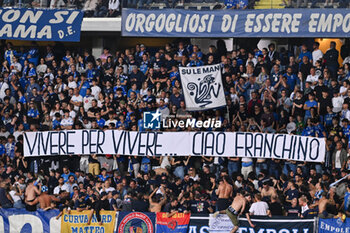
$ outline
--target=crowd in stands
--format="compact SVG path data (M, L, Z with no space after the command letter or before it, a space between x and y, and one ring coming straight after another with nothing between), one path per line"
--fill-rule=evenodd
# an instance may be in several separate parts
M284 48L277 52L275 44L270 44L267 48L247 50L243 47L228 52L223 41L218 41L216 46L210 45L206 54L199 46L181 42L157 48L147 48L143 43L122 51L113 51L106 47L99 57L93 57L89 50L73 51L57 46L38 47L34 41L29 48L14 48L10 42L3 47L3 59L0 78L0 207L5 208L25 208L29 210L59 208L59 209L94 210L109 209L119 211L182 211L205 214L225 209L237 193L243 193L249 203L266 203L246 207L251 215L310 217L318 216L329 217L344 213L350 216L349 204L350 200L349 156L350 118L350 51L346 43L339 52L332 41L324 54L319 48L319 43L315 42L311 48L304 43L297 54ZM170 116L178 118L191 116L197 119L215 118L222 121L222 127L208 130L235 132L255 132L289 134L325 138L327 147L326 160L322 163L299 162L286 160L196 156L126 156L118 154L23 157L23 132L76 129L115 129L135 131L144 131L142 115L144 111L153 111L158 109L164 118ZM212 64L221 64L227 107L200 112L187 112L178 70L182 65L195 67ZM167 131L200 130L205 129L171 128ZM344 62L339 63L339 56Z
M205 1L197 0L168 0L164 1L154 0L133 0L129 1L125 0L48 0L23 0L19 1L15 0L5 0L1 3L3 7L25 7L59 9L81 9L84 13L84 17L116 17L121 15L121 8L158 9L168 8L189 9L209 10L222 9L254 9L257 2L265 0L209 0ZM289 8L348 8L349 4L348 0L283 0L282 7ZM274 0L270 0L271 8L274 4ZM196 8L198 3L202 7ZM265 7L270 8L267 4Z

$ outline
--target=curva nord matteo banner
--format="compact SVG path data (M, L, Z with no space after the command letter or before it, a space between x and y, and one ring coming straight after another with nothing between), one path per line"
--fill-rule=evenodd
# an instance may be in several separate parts
M299 161L318 162L323 162L325 157L325 140L320 138L281 134L272 134L241 132L164 132L150 131L144 132L113 130L67 130L63 131L27 132L24 135L24 156L51 156L77 154L111 154L134 155L144 156L147 155L153 156L170 155L177 156L189 156L187 155L199 156L203 155L210 156L263 158L286 159Z

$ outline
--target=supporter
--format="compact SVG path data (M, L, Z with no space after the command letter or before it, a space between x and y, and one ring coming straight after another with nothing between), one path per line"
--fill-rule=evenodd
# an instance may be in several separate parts
M262 196L259 194L255 194L254 199L255 201L251 206L249 210L249 211L251 215L260 216L265 216L270 215L270 211L267 203L263 201L262 200Z

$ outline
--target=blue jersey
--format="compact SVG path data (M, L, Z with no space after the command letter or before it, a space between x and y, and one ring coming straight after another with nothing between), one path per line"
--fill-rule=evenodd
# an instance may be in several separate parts
M142 74L146 74L147 71L149 66L149 62L147 61L142 61L140 65L140 71L144 73Z
M59 125L60 127L60 120L59 122L56 118L55 121L54 119L52 123L53 129L56 129Z
M237 0L238 9L245 9L248 5L248 0Z
M5 146L2 144L0 144L0 155L4 155L6 152Z
M89 69L86 71L86 75L89 82L92 82L92 78L93 80L96 76L96 72L95 69Z
M34 118L38 116L39 116L39 111L36 109L31 108L31 109L28 110L27 115L29 117Z
M28 73L28 76L36 76L36 72L35 68L31 68Z
M315 132L313 127L311 126L307 126L303 131L301 135L304 136L315 136Z
M83 97L87 96L86 95L86 92L89 87L90 89L90 85L89 82L85 81L82 86L79 92L79 94ZM79 81L77 85L80 86L81 81Z
M309 100L305 102L306 106L310 108L312 107L316 107L317 109L318 104L315 100L311 101L309 101ZM310 117L311 117L311 113L310 110L306 110L305 112L305 116Z
M103 128L105 125L105 121L102 117L100 120L96 120L97 123L100 128Z
M6 143L5 147L6 151L6 155L12 159L14 159L15 155L15 142L11 142L13 143Z
M325 124L327 126L331 126L332 124L332 120L336 115L336 114L332 112L333 113L327 113L324 118Z
M325 129L323 125L321 124L317 124L319 125L314 126L315 135L316 135L316 133L319 138L323 138L324 137L323 133L325 132Z
M312 53L308 51L304 53L305 52L302 52L300 53L298 58L301 60L302 60L304 56L308 57L309 61L312 60Z
M138 130L141 131L145 131L144 126L143 128L144 124L143 119L139 119L138 122Z
M235 8L237 4L237 1L235 0L225 0L225 2L224 3L227 8Z

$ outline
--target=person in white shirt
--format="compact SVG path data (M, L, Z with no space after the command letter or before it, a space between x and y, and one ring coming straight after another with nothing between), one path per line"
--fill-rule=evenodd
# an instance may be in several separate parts
M313 66L310 70L310 75L307 76L306 82L311 82L312 84L311 83L311 88L314 89L314 88L318 83L319 76L316 73L316 71L314 67Z
M169 109L165 104L164 100L161 99L159 103L159 108L156 110L159 111L161 114L161 120L165 119L170 113L170 110Z
M11 65L11 73L17 73L21 72L22 69L22 65L19 63L17 58L15 57L13 57L13 63Z
M79 94L79 89L77 88L74 89L74 94L71 99L70 102L71 103L74 105L74 109L75 111L79 111L79 107L82 106L83 101L83 97Z
M260 216L265 216L270 215L270 212L269 207L267 203L263 201L261 201L262 197L261 194L255 194L255 203L252 204L249 210L249 212L251 215Z
M55 195L60 195L58 194L62 191L67 191L68 193L68 188L64 183L64 178L62 177L61 176L58 180L59 185L54 188L53 193Z
M72 88L73 89L77 88L77 84L75 80L74 79L73 75L70 75L68 78L68 88Z
M114 123L116 125L117 124L117 120L115 118L115 113L113 112L109 112L108 115L109 119L106 121L105 125L109 126L111 124L109 123Z
M70 117L69 112L68 110L64 110L64 117L61 122L60 124L63 130L64 129L72 129L73 127L73 123L74 125L73 119Z
M97 85L97 80L95 79L92 80L91 95L97 100L99 96L99 93L101 92L101 88Z
M350 120L350 112L349 108L348 103L343 103L342 110L340 114L340 120L341 120L345 119Z
M299 204L301 208L301 215L303 215L308 209L309 211L309 208L307 202L307 198L304 196L303 196L299 198Z
M89 87L86 91L86 94L84 98L83 99L83 106L85 111L87 112L92 106L92 102L95 98L91 95L91 90Z
M322 51L319 48L320 44L318 42L314 42L313 47L312 57L313 59L313 66L316 66L316 61L320 60L321 58L322 60L323 55Z
M342 110L342 106L344 102L344 98L342 96L341 97L339 93L335 92L333 93L334 97L332 99L333 111L334 113L338 113Z

